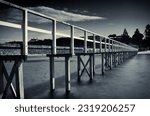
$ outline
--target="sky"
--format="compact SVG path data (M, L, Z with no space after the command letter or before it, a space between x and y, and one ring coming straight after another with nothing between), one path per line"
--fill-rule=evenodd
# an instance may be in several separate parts
M100 34L106 36L113 34L121 35L123 32L124 28L126 28L130 36L132 36L137 27L139 29L141 33L144 33L145 28L147 24L150 24L150 12L149 14L150 8L150 0L37 0L31 0L27 1L23 0L6 0L27 8L37 11L50 16L59 20L67 22L81 27L86 29ZM1 7L0 15L0 19L3 20L6 16L8 21L12 21L19 20L19 16L20 18L22 14L17 11L10 9L5 9ZM10 38L7 33L13 32L11 38L19 38L20 35L19 35L17 31L11 29L7 29L3 27L0 26L1 41ZM44 27L42 28L48 28L48 21L32 16L31 15L30 22L31 24L32 22L34 27L35 26L39 25ZM31 34L32 37L38 35L32 34ZM18 37L15 36L17 35Z

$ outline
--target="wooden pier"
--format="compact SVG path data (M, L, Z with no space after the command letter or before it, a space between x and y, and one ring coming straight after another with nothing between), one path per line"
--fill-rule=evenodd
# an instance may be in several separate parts
M58 57L63 57L65 60L65 83L66 94L70 93L71 89L71 79L70 64L71 64L70 60L72 56L76 56L77 58L77 78L78 82L82 81L82 76L84 72L86 72L91 82L94 78L95 72L95 55L99 56L101 60L101 74L104 75L105 71L106 70L110 70L114 67L121 64L128 59L137 54L137 49L125 44L109 38L105 37L101 35L73 25L69 24L65 22L59 21L53 18L37 12L18 6L5 1L1 0L0 3L18 9L22 11L23 19L22 23L21 25L4 21L0 21L0 26L3 26L13 28L21 29L22 31L22 36L23 44L22 51L20 55L0 55L0 94L2 94L2 98L7 98L7 95L11 92L12 96L15 98L24 98L24 91L23 70L23 63L27 61L28 57L31 54L28 54L28 31L38 32L41 33L48 34L52 35L52 45L50 51L49 49L50 53L45 56L49 57L50 71L50 92L53 94L55 91L55 63L54 59ZM42 29L28 26L28 14L32 14L49 20L52 21L52 31ZM57 41L56 35L60 35L66 37L70 37L71 41L70 48L70 52L68 53L58 53L57 50L56 40ZM68 35L60 33L57 33L57 23L61 23L65 25L70 27L70 34ZM84 41L84 46L82 46L83 51L79 52L76 52L75 44L74 41L75 39ZM9 75L7 69L5 66L5 62L9 62L7 61L15 63L14 64ZM75 36L75 29L78 30L82 31L84 34L84 38L78 37ZM92 48L89 48L87 44L89 42L93 43L92 44ZM92 34L93 38L92 39L88 39L88 34ZM88 56L88 60L84 62L83 57ZM15 78L15 86L13 85L13 81ZM97 40L96 37L100 37ZM8 91L10 88L10 92ZM80 67L83 66L83 68Z

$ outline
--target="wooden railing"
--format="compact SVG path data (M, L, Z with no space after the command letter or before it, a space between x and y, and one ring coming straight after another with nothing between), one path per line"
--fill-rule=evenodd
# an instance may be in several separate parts
M0 26L3 26L13 28L21 29L22 31L23 48L23 52L22 55L28 55L28 35L29 31L38 32L40 33L52 35L52 46L51 48L52 52L50 53L55 54L57 54L57 48L58 46L56 44L57 40L56 36L60 36L67 37L71 38L70 50L70 54L74 55L75 53L75 48L74 41L75 39L84 41L83 51L86 53L88 52L87 42L92 42L93 47L93 53L111 52L130 51L135 51L139 50L135 48L120 42L109 38L88 30L62 21L60 21L51 17L25 8L8 2L1 0L0 1L0 3L14 8L22 11L22 24L10 23L12 22L4 21L0 21ZM28 19L28 15L29 13L52 21L52 31L33 27L32 27L28 25L29 21ZM70 34L58 33L57 30L57 23L60 23L70 27ZM75 31L75 29L83 31L84 35L84 37L77 37L74 35ZM88 39L88 34L91 34L93 37L93 39ZM96 47L96 44L99 44L99 48ZM96 40L96 37L99 37L99 40ZM102 47L103 46L105 47Z

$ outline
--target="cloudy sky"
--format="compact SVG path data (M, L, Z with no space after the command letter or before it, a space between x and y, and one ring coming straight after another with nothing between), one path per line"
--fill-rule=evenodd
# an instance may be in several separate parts
M150 1L148 0L37 0L31 0L27 1L23 0L6 0L22 6L48 15L59 20L65 21L70 23L87 29L103 35L107 36L110 34L115 34L119 35L123 33L124 28L126 28L130 36L132 36L136 28L139 28L140 32L143 33L146 25L150 23L150 12L149 14L150 8ZM0 16L1 20L5 19L6 16L8 21L13 21L17 20L21 17L21 13L18 12L13 9L9 9L3 8L5 7L1 5ZM5 40L3 39L9 38L7 33L13 32L12 38L18 38L14 36L18 35L18 31L12 31L11 29L7 29L3 27L0 27L1 40ZM46 27L48 22L47 20L44 20L37 17L31 16L30 21L30 23L35 23L35 22Z

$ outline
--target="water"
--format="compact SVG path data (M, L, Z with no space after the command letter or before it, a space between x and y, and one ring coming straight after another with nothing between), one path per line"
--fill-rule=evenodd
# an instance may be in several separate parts
M104 76L101 75L101 56L97 56L96 59L96 74L92 83L89 82L89 78L85 73L84 75L81 79L81 83L77 83L77 76L76 72L77 70L77 66L76 57L72 58L71 63L71 94L68 96L65 95L65 87L64 66L64 59L60 58L56 59L55 64L56 87L56 91L54 95L50 95L49 90L49 64L48 59L43 58L45 59L31 61L24 63L24 74L25 94L25 98L78 98L82 98L89 99L94 98L115 99L139 99L150 98L150 69L149 71L150 65L150 55L138 55L121 64L121 65L116 66L118 67L111 70L106 71ZM87 60L87 57L85 57L84 60Z

